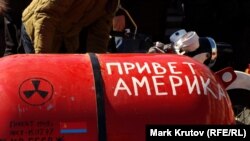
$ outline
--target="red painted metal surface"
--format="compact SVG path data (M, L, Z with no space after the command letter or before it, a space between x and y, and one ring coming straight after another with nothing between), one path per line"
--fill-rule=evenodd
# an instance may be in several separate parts
M160 54L96 54L100 63L104 94L104 103L107 141L127 140L132 141L145 140L145 126L149 124L169 124L173 125L180 124L234 124L234 115L231 107L231 103L222 83L218 79L207 67L188 57L184 56ZM0 104L0 139L24 139L54 141L61 138L65 141L98 140L98 111L95 82L93 67L90 59L89 54L75 55L16 55L2 58L0 61L0 98L2 102Z
M250 65L249 63L247 70L246 68L246 73L250 74Z
M21 140L28 141L55 141L63 137L66 140L97 140L97 127L96 106L93 73L88 55L19 55L1 59L0 78L0 98L2 102L0 102L0 138L19 141ZM73 134L67 134L67 131L83 132L85 133ZM74 124L79 124L79 127L74 127ZM79 129L77 130L65 130L67 129Z

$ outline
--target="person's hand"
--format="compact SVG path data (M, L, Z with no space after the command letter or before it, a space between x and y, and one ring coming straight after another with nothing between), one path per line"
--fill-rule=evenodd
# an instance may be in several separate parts
M118 15L120 16L115 16L113 19L113 30L116 31L122 32L125 28L125 16L123 15Z

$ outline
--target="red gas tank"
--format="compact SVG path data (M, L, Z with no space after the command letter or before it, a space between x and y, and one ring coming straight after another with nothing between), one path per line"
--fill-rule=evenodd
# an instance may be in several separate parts
M246 73L250 74L250 64L248 64L248 68L246 69Z
M0 116L0 139L7 141L81 141L85 140L94 141L116 141L120 140L137 141L145 141L145 126L149 124L163 125L190 124L234 124L234 117L229 98L220 80L204 65L199 63L191 58L184 56L160 54L81 54L55 55L38 54L34 55L16 55L5 57L0 60Z

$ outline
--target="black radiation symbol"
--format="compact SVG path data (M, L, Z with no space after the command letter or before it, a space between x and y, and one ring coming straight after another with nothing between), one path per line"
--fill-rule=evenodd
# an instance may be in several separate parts
M31 105L36 106L42 105L49 101L52 98L53 94L53 88L52 84L48 81L44 79L40 78L30 78L32 79L25 80L20 86L19 90L19 94L22 100L26 103Z

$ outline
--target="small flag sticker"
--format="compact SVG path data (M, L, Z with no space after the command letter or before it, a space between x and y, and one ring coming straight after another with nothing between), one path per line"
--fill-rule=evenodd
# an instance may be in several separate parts
M84 134L88 132L86 124L86 122L61 122L60 125L60 133L63 134Z

